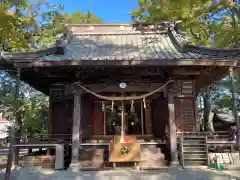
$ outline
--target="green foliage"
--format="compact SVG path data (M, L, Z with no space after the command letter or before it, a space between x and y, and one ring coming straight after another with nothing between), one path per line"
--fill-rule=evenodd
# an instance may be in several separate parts
M47 134L48 124L48 99L46 96L41 94L37 94L30 98L31 99L26 100L24 104L20 109L23 113L23 133L26 135L32 135L35 133L43 134Z
M45 0L34 2L36 3L30 3L26 0L22 0L17 4L12 0L7 0L6 3L0 3L0 44L5 51L25 51L30 50L30 47L35 47L43 37L47 36L51 36L55 33L53 31L49 31L48 25L52 20L58 13L60 7L55 5L49 5ZM44 7L44 11L40 10Z
M35 133L45 134L47 133L48 117L48 99L45 95L38 92L22 82L19 90L19 94L18 101L16 101L16 81L13 77L6 73L2 73L0 77L0 83L1 81L0 90L0 112L11 120L15 120L16 112L20 115L22 128L21 129L24 136L31 135Z
M62 5L50 4L44 0L39 0L30 4L28 0L22 0L17 4L12 0L7 0L6 3L0 3L0 44L5 51L24 51L35 50L41 48L48 47L55 42L56 39L59 32L62 32L65 24L70 24L77 23L75 24L86 23L100 23L103 21L98 17L89 11L88 13L82 13L78 11L70 15L65 13L62 13L63 7Z
M133 10L131 14L132 17L135 22L145 21L149 22L166 21L181 21L181 29L189 34L190 42L192 43L200 45L222 47L233 47L237 46L240 40L239 32L239 20L240 16L239 3L238 1L214 0L164 0L158 1L150 0L139 0L139 9Z
M62 29L65 25L70 24L89 24L98 23L96 24L102 23L102 19L94 14L89 10L88 13L83 13L79 11L77 11L72 14L62 13L64 14L58 14L58 15L54 17L52 26L53 25L56 29Z
M88 13L82 13L78 11L70 15L62 12L63 8L62 5L53 5L44 0L39 0L31 4L28 0L12 1L14 0L6 0L5 3L0 3L0 50L9 51L29 51L39 49L45 47L49 47L49 45L55 43L57 37L63 29L65 24L70 24L74 23L78 24L83 23L102 23L101 19L89 11ZM21 130L24 135L31 135L35 133L47 133L48 103L48 98L22 82L19 88L19 95L16 101L16 87L18 87L17 82L13 75L10 75L6 73L0 73L0 112L12 120L17 119L18 123L22 126ZM18 113L19 118L16 117Z

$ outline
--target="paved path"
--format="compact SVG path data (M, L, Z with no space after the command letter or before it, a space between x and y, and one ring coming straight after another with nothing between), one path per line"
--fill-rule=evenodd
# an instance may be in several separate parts
M216 172L200 170L173 170L175 169L170 170L166 170L136 171L125 170L107 171L86 171L74 172L70 170L64 171L59 171L43 170L39 171L39 169L32 170L28 169L21 169L21 170L13 172L12 176L12 180L240 180L240 173L236 174L232 176L228 174L221 172ZM3 171L0 175L0 180L3 180L4 175Z

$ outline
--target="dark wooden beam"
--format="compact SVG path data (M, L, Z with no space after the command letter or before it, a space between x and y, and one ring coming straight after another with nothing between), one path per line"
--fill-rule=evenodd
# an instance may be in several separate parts
M200 69L198 68L199 69L194 68L184 67L178 67L180 68L176 67L177 68L173 69L171 74L176 75L199 75L200 73Z
M47 95L49 94L49 87L48 89L50 82L49 84L49 79L47 78L41 77L39 76L35 73L31 71L23 71L22 69L21 74L21 80L28 84L37 90Z
M98 66L103 66L107 67L112 66L140 66L144 67L149 66L225 66L229 67L232 66L236 66L236 60L207 60L209 59L201 60L190 60L192 59L186 60L174 59L170 60L166 60L162 59L162 60L157 59L155 60L70 60L66 61L62 60L56 61L44 61L34 60L26 62L18 62L16 61L12 62L16 68L31 67L44 67L65 66L93 66L91 67Z
M227 67L213 67L211 68L207 68L201 72L200 73L195 79L195 87L196 93L200 91L200 89L210 85L217 81L221 80L223 78L229 74L229 68Z

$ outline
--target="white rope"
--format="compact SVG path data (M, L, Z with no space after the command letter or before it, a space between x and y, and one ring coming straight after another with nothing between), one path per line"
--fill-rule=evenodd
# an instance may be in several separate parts
M134 112L134 100L132 100L131 103L131 112Z
M146 109L146 99L144 97L143 100L144 109Z
M112 101L111 111L114 112L114 101Z
M136 96L127 96L123 97L125 96L114 97L104 96L96 93L85 87L79 83L73 83L79 86L80 88L89 93L101 99L110 101L114 102L112 101L118 101L129 100L127 101L135 100L144 99L149 96L159 91L165 87L170 83L174 81L173 80L169 80L169 81L165 83L165 84L158 88L148 93L142 95Z

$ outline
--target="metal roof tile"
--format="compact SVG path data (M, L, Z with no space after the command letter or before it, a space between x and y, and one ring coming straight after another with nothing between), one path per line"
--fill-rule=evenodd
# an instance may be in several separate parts
M85 35L83 34L74 36L73 38L66 47L65 55L51 55L45 56L40 59L44 60L82 60L134 60L157 59L180 59L189 58L194 56L187 53L182 53L177 50L171 41L169 37L165 34L154 33L150 34L133 33L129 34L116 34L88 35L90 34Z
M202 47L188 44L186 38L178 31L174 30L175 23L168 22L164 22L159 24L153 25L142 24L136 26L129 24L91 24L71 25L67 27L67 30L59 41L52 47L32 52L21 52L13 53L3 52L0 58L16 61L23 60L48 60L52 61L57 60L159 60L196 60L200 59L213 60L238 60L240 56L240 49L223 49Z
M73 36L66 46L65 54L53 54L41 57L39 58L42 60L138 60L173 59L209 59L210 55L199 52L191 51L182 52L181 49L185 47L178 47L182 45L175 43L171 36L174 36L174 34L170 35L167 31L163 32L158 32L154 31L146 32L135 31L129 28L124 29L124 28L113 26L110 33L108 33L102 29L100 29L96 32L87 28L81 31L80 27L77 27L77 33L73 34ZM218 55L211 58L214 59L219 59ZM103 26L104 30L108 27Z

